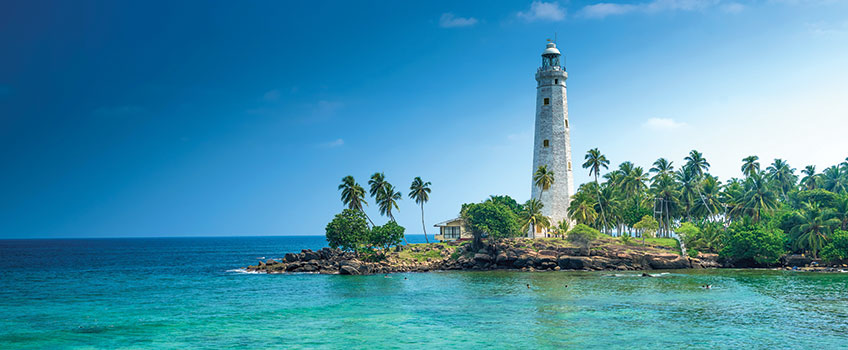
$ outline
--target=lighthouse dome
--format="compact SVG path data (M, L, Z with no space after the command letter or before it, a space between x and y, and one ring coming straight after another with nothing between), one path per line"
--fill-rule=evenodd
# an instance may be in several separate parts
M556 55L560 55L560 51L556 48L556 44L551 42L550 42L546 44L546 49L544 50L542 55L549 55L553 54Z

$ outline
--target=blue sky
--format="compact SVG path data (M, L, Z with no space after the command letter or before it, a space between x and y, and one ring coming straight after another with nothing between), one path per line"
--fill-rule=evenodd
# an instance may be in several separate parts
M597 146L616 164L629 159L646 168L661 155L679 163L690 149L702 150L721 179L739 175L740 159L753 153L767 160L780 156L797 168L813 163L821 169L848 157L848 71L848 1L742 1L709 0L573 1L551 2L314 2L148 1L3 2L0 11L0 237L73 237L239 235L321 235L325 225L342 207L336 185L348 173L364 185L372 172L381 171L405 194L414 175L432 182L433 193L425 208L427 225L456 216L461 203L479 201L491 194L508 194L522 201L529 197L535 94L534 74L546 39L555 35L567 61L569 109L574 157L581 160L586 150ZM405 197L397 217L409 234L421 233L419 208ZM588 174L577 166L575 174L578 184L589 180Z

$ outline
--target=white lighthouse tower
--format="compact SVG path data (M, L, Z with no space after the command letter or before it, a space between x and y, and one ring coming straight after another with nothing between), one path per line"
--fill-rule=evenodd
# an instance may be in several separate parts
M532 198L540 199L543 205L542 214L550 218L552 226L568 218L567 210L570 204L570 198L574 191L574 182L573 178L566 90L566 80L568 75L565 69L564 59L561 63L561 54L554 42L549 42L542 54L542 65L537 71L536 76L537 86L535 132L533 165L532 174L541 166L547 166L548 170L554 172L554 184L548 189L543 191L534 184L531 176ZM535 231L530 233L530 237L540 237L542 230L538 227Z

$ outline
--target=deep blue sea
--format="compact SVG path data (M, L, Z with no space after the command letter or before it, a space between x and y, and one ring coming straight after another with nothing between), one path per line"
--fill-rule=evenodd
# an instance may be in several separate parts
M695 270L658 272L658 277L640 277L638 273L586 272L521 272L513 271L417 273L369 276L350 276L306 274L268 275L242 273L239 268L289 252L324 247L323 237L230 237L222 238L80 239L58 240L0 240L0 349L280 349L303 348L348 349L449 348L508 349L520 348L625 349L848 349L848 275L761 270ZM408 236L411 243L424 241L422 236ZM708 283L713 289L699 288Z

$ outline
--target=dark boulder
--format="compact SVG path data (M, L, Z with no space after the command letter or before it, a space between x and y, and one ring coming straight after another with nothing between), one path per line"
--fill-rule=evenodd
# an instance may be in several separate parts
M321 259L320 255L316 252L310 251L312 250L308 250L303 252L302 251L303 257L302 261L303 260L307 261L312 260L316 260Z
M360 271L356 268L350 265L342 265L339 270L339 274L344 275L361 275Z
M579 270L580 269L588 269L593 266L592 259L587 257L579 256L560 256L558 260L558 265L563 269Z
M296 254L292 253L286 253L283 259L284 262L294 262L298 260L298 258Z

